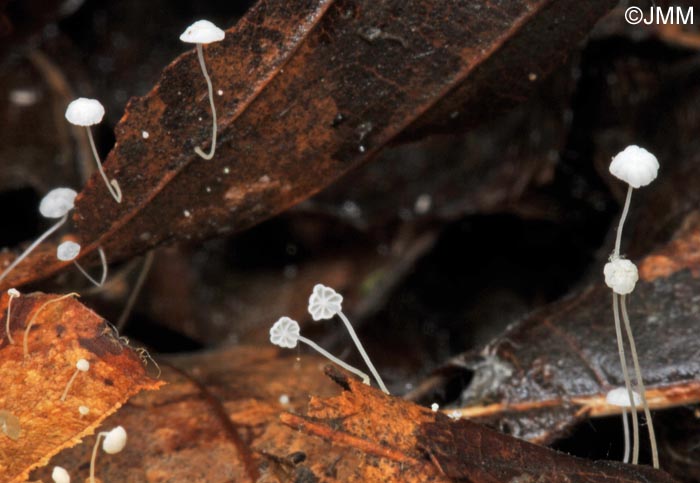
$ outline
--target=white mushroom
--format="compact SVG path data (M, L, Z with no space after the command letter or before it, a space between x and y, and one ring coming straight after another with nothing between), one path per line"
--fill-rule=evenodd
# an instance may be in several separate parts
M197 154L204 159L209 160L213 158L216 146L217 128L217 116L214 102L212 82L207 71L203 55L202 45L223 40L225 36L225 32L209 21L205 20L198 20L188 27L180 36L180 40L187 43L195 43L201 69L207 83L208 93L212 114L212 139L209 153L204 153L198 145L194 150Z
M288 317L282 317L270 328L270 342L275 345L285 348L296 348L298 341L306 344L333 362L361 378L365 384L369 385L369 376L352 366L334 356L311 340L300 335L300 328L298 322Z
M72 376L69 380L62 395L60 399L61 401L65 401L69 390L78 374L81 372L86 372L89 370L90 366L89 362L85 359L80 358L76 364L76 369Z
M339 316L343 322L355 345L376 381L383 393L390 394L378 372L375 368L360 341L349 320L342 311L342 305L343 297L331 288L320 284L316 284L309 299L308 310L313 319L317 321L331 318L335 315Z
M60 228L67 221L68 212L74 208L74 201L77 195L74 190L67 188L56 188L44 196L40 203L39 210L43 217L53 219L61 218L58 222L37 239L0 274L0 282L43 241L54 232Z
M625 259L619 258L605 264L604 268L605 284L616 293L621 295L625 295L629 294L633 291L638 280L638 271L636 266L632 261Z
M71 124L85 128L88 134L89 141L94 155L98 170L113 198L120 204L122 200L122 194L119 184L115 179L109 180L104 171L99 155L97 151L91 131L90 126L98 124L102 121L105 113L104 107L98 100L81 97L71 102L68 106L65 113L65 117Z
M104 436L104 439L102 447L103 451L109 454L115 454L121 452L125 447L127 440L127 434L125 430L122 426L118 426L107 432L102 432L98 433L92 454L90 468L90 475L89 479L90 483L95 483L95 464L100 438Z
M11 288L7 290L8 298L7 312L6 321L6 333L9 343L12 344L14 343L11 333L10 322L11 313L11 309L12 299L20 297L20 293L16 288Z
M632 395L632 384L627 365L620 321L620 311L629 343L639 393L646 418L651 448L653 467L659 469L659 459L654 427L648 403L645 396L645 388L627 309L626 296L633 291L638 278L637 270L633 263L620 257L621 238L624 225L629 209L633 189L648 185L657 177L659 166L657 158L644 148L632 145L626 148L612 159L609 170L612 174L628 184L627 196L618 226L614 249L609 261L604 268L605 283L613 290L613 311L618 350L626 391ZM637 465L639 452L639 424L634 400L631 400L633 429L632 463Z
M70 483L70 476L68 472L64 468L59 466L54 466L52 473L52 478L55 483Z
M64 261L71 261L86 278L97 287L102 287L107 279L108 267L104 250L100 247L98 250L102 265L102 275L99 282L89 275L85 269L75 260L79 254L81 249L81 245L72 241L65 241L58 246L56 255L59 260Z

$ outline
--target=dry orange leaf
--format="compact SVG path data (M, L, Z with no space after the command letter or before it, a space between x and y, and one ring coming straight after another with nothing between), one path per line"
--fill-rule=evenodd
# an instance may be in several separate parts
M92 434L105 418L114 412L133 395L144 389L156 389L163 384L147 375L139 355L122 341L104 320L71 297L33 293L12 299L9 325L14 343L10 343L6 332L8 296L4 293L0 301L0 310L2 314L2 336L0 346L0 409L19 422L19 433L16 439L0 432L0 472L5 482L24 482L33 468L46 464L52 456L64 449L78 444L84 436ZM87 371L78 373L64 401L60 400L68 382L76 371L78 359L86 359L90 365ZM31 320L31 328L27 337L28 352L26 358L23 349L24 330ZM88 414L80 415L79 406L90 408Z

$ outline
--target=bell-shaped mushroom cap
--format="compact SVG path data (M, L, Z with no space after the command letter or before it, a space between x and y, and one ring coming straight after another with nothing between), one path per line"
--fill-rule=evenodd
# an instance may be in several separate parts
M206 44L223 40L225 36L225 32L208 20L198 20L188 27L180 36L180 40L187 43L193 43Z
M612 390L608 392L606 396L606 400L607 404L619 407L623 407L627 408L631 407L629 395L627 389L624 387L620 387ZM634 404L637 407L641 405L641 397L636 391L632 391L633 396Z
M81 249L81 245L75 242L71 241L65 241L58 246L56 255L59 260L64 261L70 261L75 259L79 254Z
M627 295L633 291L638 280L638 271L636 265L629 260L619 258L605 264L604 268L605 284L609 287L616 293L622 295Z
M71 102L68 106L65 113L65 118L72 124L86 127L100 123L104 116L105 110L102 104L96 99L83 98L81 97Z
M610 165L609 170L614 176L624 181L634 188L638 188L650 184L657 176L659 165L657 158L651 153L645 149L635 145L630 145L614 157Z
M68 472L64 468L59 466L54 466L52 473L52 478L55 483L70 483L70 476Z
M39 210L42 216L46 218L61 218L69 211L74 208L74 201L77 195L76 191L69 188L55 188L45 195L40 202Z
M108 432L103 441L102 447L105 452L109 454L114 454L118 453L122 451L126 444L127 438L127 434L125 430L122 426L117 426Z

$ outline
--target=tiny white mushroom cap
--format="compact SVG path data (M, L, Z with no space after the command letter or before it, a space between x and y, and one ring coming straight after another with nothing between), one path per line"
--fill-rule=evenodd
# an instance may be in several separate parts
M81 97L71 102L68 106L65 113L65 118L72 124L86 127L100 123L104 116L105 110L103 106L98 100Z
M608 392L606 396L606 400L607 404L619 407L623 407L627 408L631 407L629 395L627 389L624 387L618 387ZM636 407L640 406L642 402L641 397L637 392L632 391L634 403Z
M432 403L431 405L431 409L433 412L437 412L439 409L439 404L437 403Z
M45 195L40 202L39 210L42 216L46 218L61 218L72 209L74 208L74 202L77 195L76 191L69 188L55 188Z
M627 183L634 188L638 188L650 184L657 176L659 165L657 157L645 149L635 145L630 145L612 159L609 169L611 174Z
M87 415L90 411L89 407L82 405L78 407L78 409L79 413L83 416Z
M208 20L198 20L189 26L180 36L180 40L187 43L193 43L206 44L223 40L225 36L225 32Z
M65 468L58 466L54 466L52 473L52 478L55 483L70 483L70 476L68 472L67 472Z
M80 371L82 372L86 372L88 371L90 367L90 363L85 359L79 359L76 364L76 368Z
M122 426L117 426L108 432L103 441L102 447L105 452L109 454L114 454L118 453L122 451L126 444L127 438L127 434L125 430Z
M605 284L616 293L622 295L630 294L634 289L639 277L637 267L629 260L619 258L605 264L604 268Z
M315 284L312 294L309 299L308 310L313 319L317 321L331 318L342 311L342 307L343 297L332 288L319 284Z
M11 288L7 290L7 293L9 297L18 297L20 296L20 292L15 288Z
M75 242L71 241L65 241L60 244L57 248L56 256L59 260L64 261L70 261L75 259L79 254L81 249L81 245Z
M300 328L298 322L288 317L282 317L270 328L270 340L272 344L285 348L292 348L296 347L300 333Z

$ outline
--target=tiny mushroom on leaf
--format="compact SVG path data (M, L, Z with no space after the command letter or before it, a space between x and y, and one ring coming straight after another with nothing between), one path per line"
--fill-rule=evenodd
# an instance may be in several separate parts
M127 434L125 430L122 426L118 426L107 432L102 432L98 433L95 444L93 448L90 466L90 472L89 483L95 483L95 463L99 445L100 438L104 436L104 440L102 446L103 451L109 454L117 454L123 450L127 441Z
M71 261L86 278L97 287L102 287L106 280L108 272L108 267L105 254L102 248L98 249L102 265L102 275L99 282L92 277L87 272L75 259L79 254L81 249L81 245L72 241L66 241L57 246L56 258L62 261Z
M120 204L122 200L122 193L118 182L113 179L110 182L105 173L99 155L97 151L91 131L90 126L98 124L102 121L105 113L104 107L98 100L81 97L72 101L68 106L65 113L65 118L72 124L78 126L85 127L88 134L89 141L94 155L98 170L113 198Z
M605 283L613 290L613 310L618 350L626 391L632 395L632 384L627 365L620 318L621 313L628 341L642 406L646 417L651 449L653 467L659 469L659 459L654 427L645 393L646 392L627 309L626 296L633 291L638 278L637 270L633 263L620 257L621 238L624 225L629 209L633 189L649 185L658 176L659 164L657 157L645 149L635 145L630 145L613 158L609 168L611 174L629 185L625 202L618 226L614 249L609 261L604 268ZM637 465L639 453L639 425L634 400L630 400L632 407L633 437L632 463Z
M605 284L616 293L621 295L625 295L629 294L633 291L638 280L638 270L634 263L626 259L618 258L604 265Z
M376 381L383 393L390 394L378 372L375 368L360 341L349 320L342 311L342 305L343 297L331 288L320 284L316 284L309 299L308 308L309 313L315 321L329 319L336 315L341 318L355 345Z
M348 371L360 377L364 383L369 385L369 376L352 366L334 356L314 342L300 335L300 328L298 322L288 317L282 317L270 328L270 342L273 344L283 348L296 348L298 341L306 344L336 364L342 367Z
M52 478L55 483L70 483L70 476L65 468L58 466L54 466L52 473Z
M77 195L76 191L69 188L55 188L45 195L40 203L39 210L43 217L53 219L60 219L57 223L44 233L36 240L19 256L0 274L0 282L43 241L65 223L67 219L68 212L74 208L74 202Z
M225 32L208 20L198 20L188 27L180 36L180 40L187 43L195 43L198 57L201 69L207 83L208 93L212 114L212 139L209 153L204 153L199 146L194 148L195 152L204 159L209 160L213 158L216 146L217 130L217 116L214 102L212 82L207 71L203 55L202 45L223 40L225 36Z
M0 431L4 434L11 439L15 441L19 439L21 431L20 421L16 416L8 411L4 410L0 410Z
M11 313L11 308L12 300L20 296L20 292L15 288L11 288L7 290L8 297L8 301L6 321L6 333L9 343L13 345L14 341L11 335L10 321Z
M81 372L87 372L90 367L90 363L85 359L79 359L76 364L76 369L72 376L69 380L62 395L60 399L61 401L65 401L69 390L78 374Z

